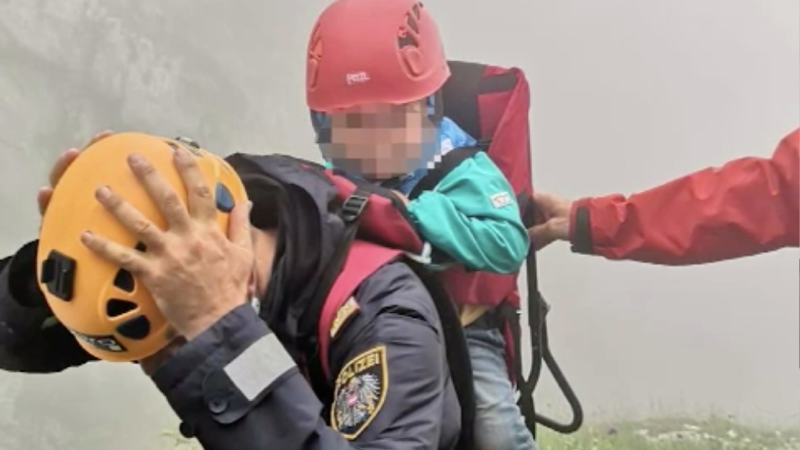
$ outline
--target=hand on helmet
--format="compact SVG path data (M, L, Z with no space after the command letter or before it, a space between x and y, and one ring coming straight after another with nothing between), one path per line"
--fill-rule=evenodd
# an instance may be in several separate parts
M96 190L96 199L146 246L145 252L115 243L88 230L80 237L87 247L102 257L134 274L149 290L166 319L178 333L191 340L230 311L245 302L254 261L249 222L249 203L239 203L230 214L230 224L227 234L220 230L213 190L206 183L195 159L184 148L174 151L174 162L186 187L187 206L150 162L133 153L127 161L133 172L157 205L168 227L165 231L145 218L143 214L106 186Z
M67 169L78 156L81 151L76 148L70 148L60 155L51 169L49 176L49 185L40 188L37 195L37 200L40 214L44 215L53 193L53 190ZM95 135L83 148L85 148L113 134L113 131L107 130Z
M543 221L527 230L536 249L538 250L557 240L569 240L570 228L570 216L573 202L545 192L536 192L533 197L537 212L541 215Z

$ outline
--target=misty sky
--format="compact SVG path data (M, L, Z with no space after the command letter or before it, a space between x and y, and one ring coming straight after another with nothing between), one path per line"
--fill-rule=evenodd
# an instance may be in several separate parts
M746 155L768 155L782 136L798 126L800 87L800 6L796 0L631 0L491 1L430 0L426 4L438 19L450 58L519 66L526 71L534 95L531 116L536 187L571 196L637 191L702 167ZM121 0L0 0L0 203L4 208L0 249L7 254L37 233L35 193L56 153L106 128L191 136L216 152L283 152L318 160L303 94L305 42L316 14L326 2L317 0L283 2L187 0L129 2ZM764 423L796 423L800 417L798 375L800 312L796 250L703 267L669 268L606 261L570 254L566 245L553 245L541 254L541 285L553 307L550 325L554 350L585 404L589 418L677 412L730 414ZM0 375L0 450L154 448L162 428L174 426L172 415L149 381L134 367L96 363L92 367L49 376ZM546 385L539 395L544 410L559 411L559 400Z

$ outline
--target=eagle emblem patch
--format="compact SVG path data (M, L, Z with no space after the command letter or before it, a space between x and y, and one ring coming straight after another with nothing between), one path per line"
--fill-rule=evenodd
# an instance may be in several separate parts
M354 440L365 430L379 412L385 401L388 384L388 372L385 346L381 345L372 348L351 359L340 371L335 382L334 399L334 404L331 410L331 426L337 430L348 440Z

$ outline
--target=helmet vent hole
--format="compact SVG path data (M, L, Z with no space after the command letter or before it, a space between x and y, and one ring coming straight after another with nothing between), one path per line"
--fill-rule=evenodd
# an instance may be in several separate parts
M119 325L116 330L119 334L130 339L139 340L146 338L150 334L151 328L149 320L144 315L137 315L137 316L127 320Z
M415 18L415 19L420 20L421 16L421 10L423 7L422 3L416 3L412 8L412 12Z
M120 269L117 273L114 279L114 285L118 288L126 292L133 292L135 286L135 282L133 277L131 273L124 269Z
M323 47L322 36L320 31L320 27L318 24L313 31L308 50L309 54L309 58L312 60L320 60L323 55Z
M413 10L411 14L407 14L406 19L406 26L416 34L420 33L419 32L419 28L418 24L419 18L419 9Z
M401 49L407 47L419 47L419 41L418 37L419 33L419 28L418 23L420 16L419 4L414 6L411 12L407 13L405 23L398 31L398 47Z
M108 316L112 318L120 316L132 311L136 310L139 306L137 304L127 300L115 299L110 299L106 304L106 311Z
M417 42L415 38L411 35L406 32L401 31L401 35L398 39L397 43L399 48L412 47L418 47Z
M322 37L320 31L320 26L318 23L313 30L311 39L308 46L307 77L307 88L312 89L316 88L319 76L319 66L323 53L323 46Z

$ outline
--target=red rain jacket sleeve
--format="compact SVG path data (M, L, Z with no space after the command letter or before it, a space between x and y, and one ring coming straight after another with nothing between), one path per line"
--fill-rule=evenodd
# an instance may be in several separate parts
M701 170L648 190L626 197L619 195L582 199L574 203L571 218L571 239L573 252L599 255L609 259L638 261L666 265L691 265L743 257L787 247L797 247L800 239L800 174L799 149L800 131L795 130L781 141L771 158L747 157L731 161L723 166Z

